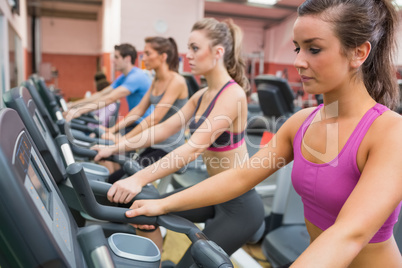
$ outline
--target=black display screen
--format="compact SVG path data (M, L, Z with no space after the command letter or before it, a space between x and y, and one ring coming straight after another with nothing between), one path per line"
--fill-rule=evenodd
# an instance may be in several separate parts
M28 167L27 174L35 189L38 194L39 197L50 216L51 216L50 210L51 202L51 192L43 177L39 171L34 159L33 160L32 155Z

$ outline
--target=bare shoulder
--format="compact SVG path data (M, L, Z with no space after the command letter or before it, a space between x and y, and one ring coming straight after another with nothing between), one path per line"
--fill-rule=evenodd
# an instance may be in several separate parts
M293 141L294 137L299 129L303 123L308 117L316 108L317 107L308 107L310 108L305 108L298 111L294 114L288 119L285 122L282 126L282 127L277 131L285 134Z
M387 141L389 142L401 144L402 146L402 141L400 138L402 131L402 116L394 111L386 111L374 121L368 132L371 141L377 142L382 144Z
M287 120L288 124L292 125L298 128L301 126L301 125L307 118L316 108L317 107L308 107L310 108L305 108L300 110L295 113Z
M246 94L244 90L241 86L236 83L229 85L227 89L223 91L221 95L223 97L217 100L219 101L230 102L236 102L240 100L246 100Z
M186 84L185 78L181 75L179 73L175 73L173 77L172 85L173 84L179 85L178 84L182 85Z
M196 105L199 99L208 89L208 87L206 87L201 89L200 89L191 96L188 102L190 103L194 103L194 105Z
M181 90L183 90L183 88L187 88L186 82L184 77L181 75L177 73L174 73L173 77L171 82L169 83L168 88L180 91Z

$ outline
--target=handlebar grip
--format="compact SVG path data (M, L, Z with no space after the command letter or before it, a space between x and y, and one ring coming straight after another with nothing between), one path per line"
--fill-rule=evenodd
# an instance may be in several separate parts
M76 192L81 204L87 213L91 216L98 219L103 220L115 222L128 223L141 224L154 225L157 221L157 217L140 216L132 218L128 218L124 215L129 209L118 207L113 207L102 205L97 202L87 179L85 173L81 164L77 163L73 163L67 167L67 173Z
M86 123L90 123L98 125L102 123L98 120L94 118L87 115L82 115L76 118L79 120L81 120L85 122Z
M88 182L93 193L99 195L106 196L112 184L100 181L93 180L89 180ZM159 193L156 188L150 185L147 185L143 187L141 192L135 196L134 200L145 199L157 199L160 197Z
M134 160L128 160L130 161L126 161L123 166L123 169L126 174L130 176L134 174L144 168L136 161Z
M96 135L96 136L100 138L105 132L105 130L101 128L97 127L96 126L93 130L93 131Z

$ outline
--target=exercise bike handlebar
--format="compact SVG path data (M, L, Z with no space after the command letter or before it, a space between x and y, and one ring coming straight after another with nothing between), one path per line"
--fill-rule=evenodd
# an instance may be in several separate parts
M100 138L93 138L88 136L83 133L83 134L76 138L73 134L71 128L72 126L77 125L77 124L70 122L66 122L61 113L59 113L59 117L56 122L60 132L65 135L66 135L71 139L75 140L76 139L96 144L102 144L109 145L113 144L113 141L109 140L105 140ZM73 129L85 132L93 132L100 137L103 133L102 134L103 129L97 128L91 129L84 125L84 126L75 127L75 129L73 126Z
M124 215L129 209L119 207L102 205L97 202L93 192L105 195L112 185L96 181L88 181L84 171L82 165L78 163L72 163L67 168L67 173L80 201L81 204L89 215L97 219L116 222L127 223L155 225L160 225L170 230L181 233L186 234L192 242L193 246L191 252L196 264L200 267L215 267L228 268L233 266L228 255L216 244L208 239L193 223L188 220L178 216L170 214L161 215L155 217L141 216L129 218ZM160 197L157 190L151 185L147 185L134 199L152 199Z
M194 242L201 238L205 238L205 236L200 234L201 232L193 223L183 218L173 215L163 215L156 217L140 216L132 218L125 217L125 213L130 209L119 207L102 205L97 202L93 192L97 192L98 194L107 192L111 185L112 184L102 183L91 181L92 187L86 176L81 164L77 163L73 163L68 166L66 171L75 190L82 206L89 215L95 218L102 220L125 223L142 224L153 225L157 224L165 227L171 230L185 234ZM159 198L159 195L155 195L155 192L150 187L147 188L134 198L137 199L144 199Z
M81 204L87 213L91 216L98 219L103 220L115 222L127 223L142 224L157 224L157 217L149 217L141 216L133 218L126 218L125 213L129 210L126 208L119 207L100 205L96 200L91 187L83 169L82 165L78 163L73 163L67 167L67 173L80 201Z
M64 144L69 144L73 153L78 156L90 158L88 159L94 159L95 157L98 153L98 151L83 147L77 145L72 142L71 143L66 135L59 135L56 139L56 141L60 147ZM112 155L108 157L103 159L104 160L110 161L124 165L126 162L132 160L128 157L123 155Z

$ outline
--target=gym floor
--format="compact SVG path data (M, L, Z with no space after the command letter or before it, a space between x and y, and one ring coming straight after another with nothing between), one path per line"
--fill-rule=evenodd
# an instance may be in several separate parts
M186 235L177 233L169 230L168 229L164 242L162 257L162 261L167 260L177 263L181 258L184 253L190 245L190 241ZM271 268L271 266L264 256L261 249L261 243L250 245L246 245L242 248L251 256L264 268ZM234 268L246 268L238 265L234 261ZM247 267L248 268L252 267Z

